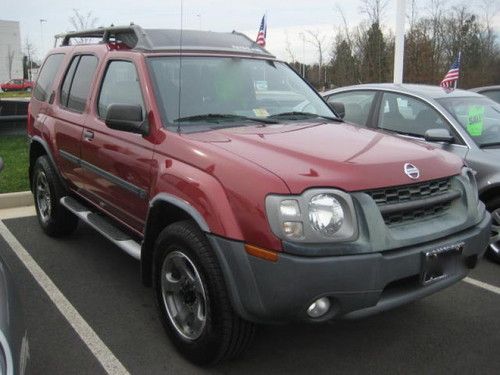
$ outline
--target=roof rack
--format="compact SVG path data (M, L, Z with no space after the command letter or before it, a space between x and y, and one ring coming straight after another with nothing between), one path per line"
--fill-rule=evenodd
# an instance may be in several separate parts
M69 46L72 39L92 38L101 39L99 43L108 43L112 41L120 41L125 43L128 47L133 48L137 45L140 37L144 35L143 29L139 26L132 24L128 26L120 26L100 27L95 29L91 29L79 31L73 31L66 33L55 35L55 42L54 47L56 47L59 39L62 39L60 46ZM142 41L144 45L144 40L142 40Z
M209 31L162 29L144 29L137 25L132 24L127 26L113 26L81 31L70 32L63 34L59 34L55 36L55 47L59 39L62 39L61 46L70 46L72 39L86 39L84 38L100 39L98 43L104 44L114 42L124 43L128 47L132 49L146 51L181 51L227 52L236 54L255 55L271 58L275 57L244 34L234 31L230 33L213 32ZM180 44L182 32L182 46Z

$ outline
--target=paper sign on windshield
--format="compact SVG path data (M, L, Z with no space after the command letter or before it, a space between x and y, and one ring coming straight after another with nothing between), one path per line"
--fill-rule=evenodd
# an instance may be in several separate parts
M484 125L484 117L485 107L477 105L475 106L470 106L468 113L468 120L467 129L468 133L472 136L481 136L483 131Z

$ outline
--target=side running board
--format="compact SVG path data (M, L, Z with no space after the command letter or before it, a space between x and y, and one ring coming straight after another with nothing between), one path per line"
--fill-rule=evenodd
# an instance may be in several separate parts
M121 249L136 259L140 260L141 254L141 245L138 243L127 234L113 224L101 215L91 210L73 198L68 196L61 198L60 203L79 218L112 242Z

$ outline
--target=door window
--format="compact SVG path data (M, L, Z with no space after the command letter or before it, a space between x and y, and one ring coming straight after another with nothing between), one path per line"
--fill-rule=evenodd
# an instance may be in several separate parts
M422 101L405 95L392 93L384 93L382 99L379 116L379 127L387 130L423 137L428 129L446 129L452 131L444 119L433 107Z
M61 104L69 109L79 112L83 112L84 111L89 94L91 85L98 63L98 59L92 55L84 55L75 57L78 61L73 75L69 74L75 60L70 68L63 84L63 90L64 92L64 85L69 86L69 92L67 95L67 102ZM65 80L71 80L71 82L67 84ZM63 100L63 92L60 94Z
M144 117L145 111L139 80L136 69L133 63L128 61L113 61L109 63L102 85L98 102L98 113L101 118L106 118L106 116L109 105L113 104L136 105L140 105Z
M344 121L363 126L367 123L370 111L376 92L374 91L354 91L350 92L346 92L332 95L326 99L328 103L338 102L344 104L345 112Z

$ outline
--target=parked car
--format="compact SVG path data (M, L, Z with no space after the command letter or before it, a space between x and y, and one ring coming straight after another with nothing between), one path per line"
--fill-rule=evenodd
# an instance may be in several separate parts
M0 257L0 374L9 374L18 375L27 374L29 357L29 349L27 331L24 321L22 308L11 273L1 256ZM0 156L0 172L2 171L4 164Z
M28 80L22 79L13 79L9 81L0 85L1 90L5 92L10 91L31 91L33 86L33 82Z
M135 25L63 34L61 46L51 51L45 60L33 92L28 119L28 133L31 139L29 172L39 224L51 236L69 235L81 219L141 262L143 283L154 287L160 317L171 340L183 355L197 364L211 364L236 356L250 343L255 323L280 323L294 321L321 322L342 317L363 317L413 301L452 285L465 277L481 258L489 242L491 218L478 198L474 174L457 156L432 147L344 124L326 103L299 75L243 34L183 30L181 47L179 30L147 30ZM71 38L102 38L98 44L71 46Z
M496 85L498 86L489 86L474 88L470 90L479 93L488 97L498 103L500 103L500 85Z
M465 159L467 165L477 172L477 178L480 197L491 213L495 223L488 253L494 261L500 262L500 105L481 95L468 91L458 89L450 92L436 86L405 84L401 85L387 84L370 84L345 87L322 93L329 103L341 104L344 111L343 118L348 122L370 128L396 133L406 138L427 141L438 147L456 154Z

